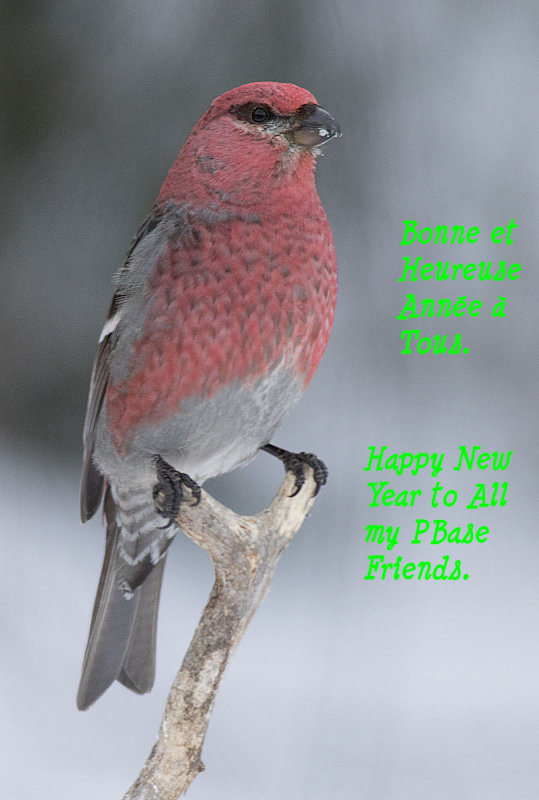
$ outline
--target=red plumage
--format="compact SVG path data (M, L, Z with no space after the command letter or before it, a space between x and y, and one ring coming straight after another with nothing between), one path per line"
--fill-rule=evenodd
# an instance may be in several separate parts
M83 520L93 515L105 487L108 533L106 561L94 612L79 694L79 707L86 707L116 678L137 691L148 691L152 684L156 613L145 609L144 592L156 564L160 570L170 541L160 532L150 490L156 478L152 459L157 453L177 469L200 481L249 461L270 438L275 428L301 395L317 367L330 334L336 298L336 266L332 235L313 182L317 146L340 132L337 125L308 92L290 84L260 83L240 87L219 97L194 128L167 177L151 213L138 234L117 280L117 289L95 363L85 431L85 465L82 490ZM148 603L158 603L160 579L153 581Z

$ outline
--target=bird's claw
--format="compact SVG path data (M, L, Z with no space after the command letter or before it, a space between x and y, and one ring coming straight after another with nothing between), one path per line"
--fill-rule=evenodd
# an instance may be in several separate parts
M169 521L167 527L175 521L181 505L185 500L185 488L190 491L192 498L192 505L199 505L201 497L201 488L188 474L177 471L160 456L156 454L153 458L157 474L157 482L152 489L152 495L157 513Z
M313 472L313 476L316 486L313 497L317 495L321 486L325 485L327 481L328 473L327 467L322 460L312 453L301 452L297 453L291 452L271 444L266 444L262 449L275 456L281 460L287 472L292 472L295 478L295 487L290 497L295 497L301 490L305 482L304 465L310 466Z

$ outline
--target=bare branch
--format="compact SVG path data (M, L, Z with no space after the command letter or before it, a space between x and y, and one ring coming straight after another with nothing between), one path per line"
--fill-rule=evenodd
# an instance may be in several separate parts
M301 491L294 497L290 496L294 490L294 477L288 473L276 497L267 509L251 517L239 516L202 491L201 503L194 507L182 506L177 519L182 530L197 544L207 551L214 563L215 583L192 640L170 691L157 740L137 780L124 796L124 800L177 800L203 768L201 751L218 689L226 667L252 616L267 592L280 556L302 524L313 502L316 487L311 469L305 467L306 481Z

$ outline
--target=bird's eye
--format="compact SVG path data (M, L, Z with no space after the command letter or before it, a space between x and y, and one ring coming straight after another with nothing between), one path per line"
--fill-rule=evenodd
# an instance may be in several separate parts
M255 107L251 113L251 118L253 122L257 124L261 124L265 122L269 119L270 114L265 108L261 107Z

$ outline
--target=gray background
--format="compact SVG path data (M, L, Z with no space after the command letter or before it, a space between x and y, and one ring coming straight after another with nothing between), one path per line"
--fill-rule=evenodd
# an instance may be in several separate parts
M4 4L1 13L4 81L0 122L3 186L0 319L2 363L0 479L3 544L1 659L4 795L19 798L118 798L134 778L153 742L168 688L212 584L207 556L179 535L169 558L161 609L156 687L141 698L116 685L87 713L76 712L74 699L105 538L98 518L82 528L77 518L80 439L91 360L111 294L110 280L187 134L214 97L233 86L259 79L303 84L338 118L346 135L325 148L317 183L336 238L340 273L339 307L330 346L305 398L274 440L292 449L313 449L329 463L330 481L279 567L272 589L232 661L218 700L203 754L207 769L188 791L190 800L254 798L295 800L416 798L536 798L539 775L537 460L536 387L538 187L539 6L534 2L259 2L69 2L53 2ZM452 523L483 522L493 530L487 544L398 548L405 558L462 558L469 582L364 581L369 552L384 552L365 543L365 524L378 520L412 534L415 510L369 510L365 458L370 444L447 453L440 480L468 495L481 476L451 471L460 444L513 453L507 509L472 512L457 508L444 515ZM499 293L508 296L506 319L420 320L416 326L427 332L462 332L469 356L401 356L399 311L410 288L397 281L403 253L468 261L504 258L522 263L522 278L510 283L415 284L417 297L467 294L490 307ZM254 511L268 503L280 480L280 466L263 454L248 468L211 484L211 490L239 511ZM404 218L426 225L461 223L482 228L479 243L446 248L399 246ZM489 243L488 231L515 218L519 224L512 248ZM427 493L434 480L427 475L389 480Z

